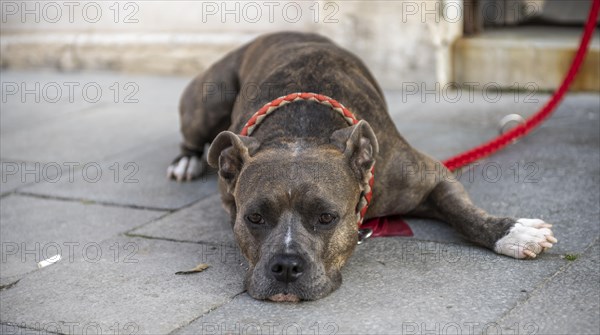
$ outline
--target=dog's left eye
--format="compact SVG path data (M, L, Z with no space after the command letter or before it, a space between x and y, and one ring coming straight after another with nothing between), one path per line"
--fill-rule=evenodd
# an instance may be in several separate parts
M264 223L264 219L263 218L260 214L256 213L252 213L254 214L251 214L246 217L248 221L249 221L254 224L260 224Z
M332 214L328 213L324 213L320 215L319 219L319 223L322 224L328 224L332 223L335 219L336 217Z

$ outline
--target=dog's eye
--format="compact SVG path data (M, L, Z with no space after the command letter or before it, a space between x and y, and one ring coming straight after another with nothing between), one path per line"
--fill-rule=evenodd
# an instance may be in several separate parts
M335 216L332 214L328 213L324 213L320 215L319 219L319 223L322 224L328 224L334 221L335 220Z
M264 223L264 220L261 215L257 213L252 213L254 214L251 214L246 217L248 221L254 224L260 224Z

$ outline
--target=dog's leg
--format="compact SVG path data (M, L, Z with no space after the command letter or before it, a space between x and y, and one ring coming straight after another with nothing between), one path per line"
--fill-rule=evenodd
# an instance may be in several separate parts
M425 202L410 214L433 217L448 222L473 242L491 249L497 253L506 255L516 258L533 258L557 242L550 229L551 225L539 219L529 219L523 218L519 219L492 216L472 203L460 182L444 180L437 184L427 198Z
M180 122L183 138L180 155L176 157L167 170L167 177L179 181L188 181L199 177L208 167L204 154L204 146L209 143L222 131L227 130L231 123L231 113L239 88L237 72L243 49L239 49L225 57L213 65L206 71L197 77L187 86L180 100Z

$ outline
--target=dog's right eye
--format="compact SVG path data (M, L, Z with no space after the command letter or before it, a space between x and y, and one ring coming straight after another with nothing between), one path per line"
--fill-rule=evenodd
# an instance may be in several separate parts
M335 219L336 217L332 214L328 213L324 213L320 215L319 219L319 223L326 225L332 223Z
M260 214L256 213L255 213L248 215L246 218L248 221L254 224L262 224L264 223L264 219L263 218Z

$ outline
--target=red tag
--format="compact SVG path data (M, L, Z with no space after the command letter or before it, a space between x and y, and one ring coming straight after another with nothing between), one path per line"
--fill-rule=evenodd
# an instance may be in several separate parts
M401 236L413 236L413 232L407 223L403 220L401 215L393 215L391 216L380 217L372 218L367 220L362 224L360 228L369 228L373 230L371 237Z

